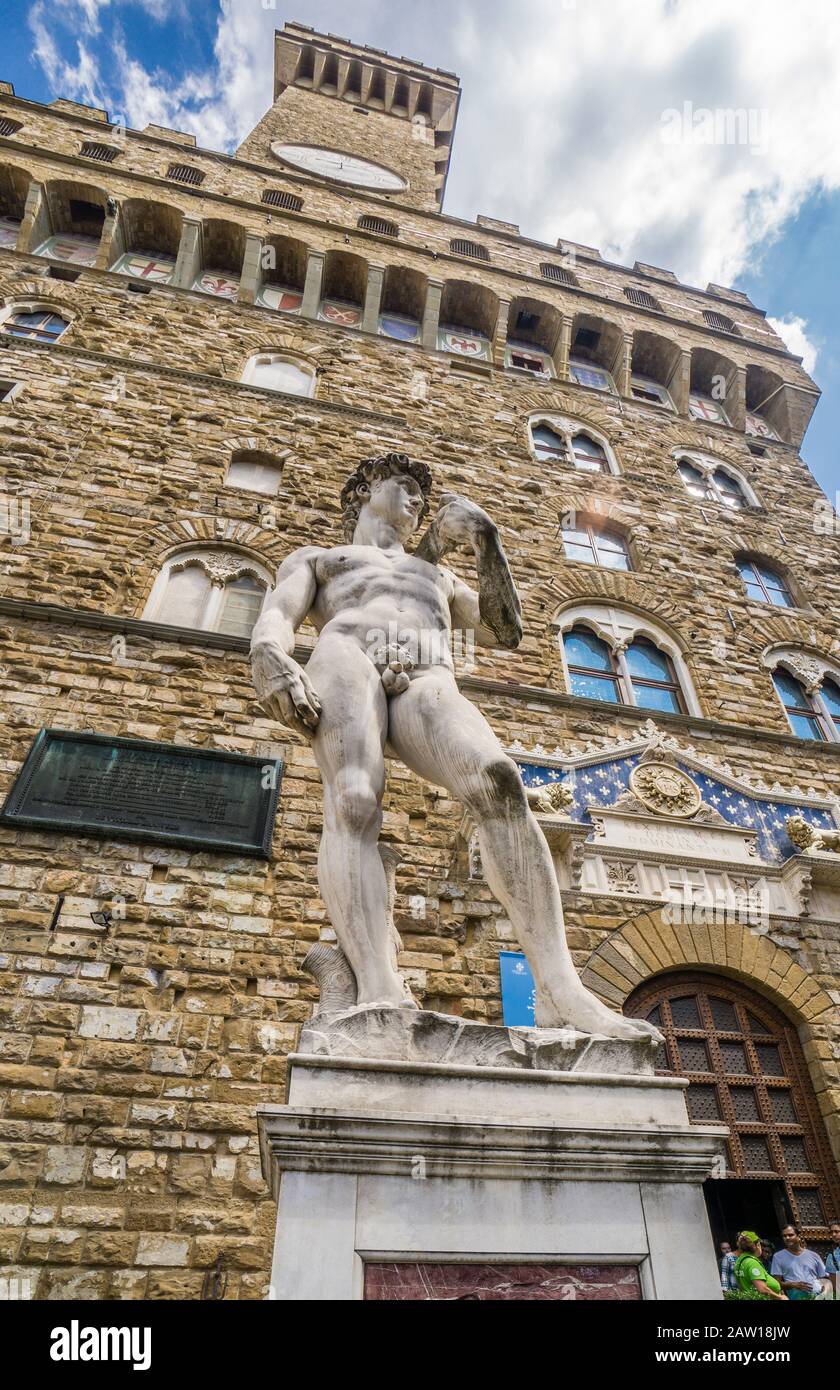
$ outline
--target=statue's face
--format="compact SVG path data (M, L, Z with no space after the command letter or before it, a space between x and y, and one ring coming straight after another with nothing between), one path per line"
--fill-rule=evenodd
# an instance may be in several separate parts
M369 496L365 506L377 517L394 528L398 534L405 537L409 536L416 530L424 504L423 490L413 477L403 474L396 474L383 479L377 479L371 484Z

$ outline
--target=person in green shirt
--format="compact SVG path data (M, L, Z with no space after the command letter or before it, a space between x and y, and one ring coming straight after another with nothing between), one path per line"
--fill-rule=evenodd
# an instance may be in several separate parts
M738 1289L749 1296L764 1300L787 1301L787 1296L782 1292L780 1282L767 1272L761 1261L761 1243L756 1233L751 1231L744 1231L739 1234L737 1244L738 1254L733 1271Z

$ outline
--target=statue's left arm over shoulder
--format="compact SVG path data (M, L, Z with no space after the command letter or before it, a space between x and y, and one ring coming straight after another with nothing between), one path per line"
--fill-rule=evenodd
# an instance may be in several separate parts
M445 553L458 547L470 546L476 556L478 593L453 574L454 592L451 607L453 628L473 630L477 642L483 646L515 649L522 639L521 605L501 542L498 528L486 512L469 500L451 493L444 493L440 510L425 535L416 553L418 557L437 564Z

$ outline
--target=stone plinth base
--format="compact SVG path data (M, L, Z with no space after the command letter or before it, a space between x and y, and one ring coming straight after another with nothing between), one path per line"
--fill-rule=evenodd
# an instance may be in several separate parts
M291 1057L288 1105L260 1107L258 1116L263 1168L279 1206L270 1298L278 1300L358 1300L367 1298L625 1298L719 1300L722 1293L701 1188L723 1146L726 1128L688 1125L682 1081L642 1072L632 1075L307 1054Z
M648 1037L624 1041L567 1029L543 1029L484 1024L430 1011L407 1008L356 1005L340 1011L318 1013L302 1030L299 1053L328 1057L392 1060L520 1070L652 1075L661 1046Z

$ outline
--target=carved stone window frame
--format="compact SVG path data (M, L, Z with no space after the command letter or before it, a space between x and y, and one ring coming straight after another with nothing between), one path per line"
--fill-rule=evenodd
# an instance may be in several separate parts
M702 499L694 499L703 504L707 503L722 507L727 511L743 510L731 508L726 504L714 479L714 474L719 471L725 473L742 493L746 507L762 510L762 504L744 473L730 462L705 453L697 452L690 449L676 449L672 454L677 472L684 487L688 492L688 486L679 474L679 466L683 461L697 470L703 477L708 495Z
M161 622L160 614L164 606L170 577L192 566L200 568L210 580L210 592L196 630L214 632L219 631L225 587L239 578L250 577L264 588L263 606L273 584L272 577L262 565L242 553L226 547L191 547L177 552L165 560L155 580L142 616L144 621Z
M0 309L0 330L14 337L10 319L19 314L46 314L60 318L65 321L65 327L60 333L43 338L34 333L17 335L28 337L32 340L44 343L48 345L65 337L72 326L75 314L64 305L37 298L21 300L13 300Z
M584 475L601 476L620 476L620 467L614 450L607 436L601 431L583 420L549 412L535 412L527 418L527 441L531 457L541 465L545 462L537 452L533 435L533 430L543 425L558 435L563 441L565 448L565 457L559 460ZM576 462L572 441L578 434L587 436L604 451L607 462L607 473L580 468Z
M703 718L702 713L682 649L674 638L654 619L629 609L607 604L585 602L574 604L556 616L554 620L567 692L571 693L571 679L563 638L575 626L587 627L608 646L615 662L623 704L639 708L625 656L626 649L638 638L646 638L664 653L671 662L687 715Z
M795 647L773 647L764 653L762 660L772 675L781 668L794 678L801 686L813 714L822 730L825 742L840 743L840 730L822 694L822 688L826 679L830 680L840 689L840 665L820 656ZM774 682L774 692L781 705L795 737L802 738L795 730Z

